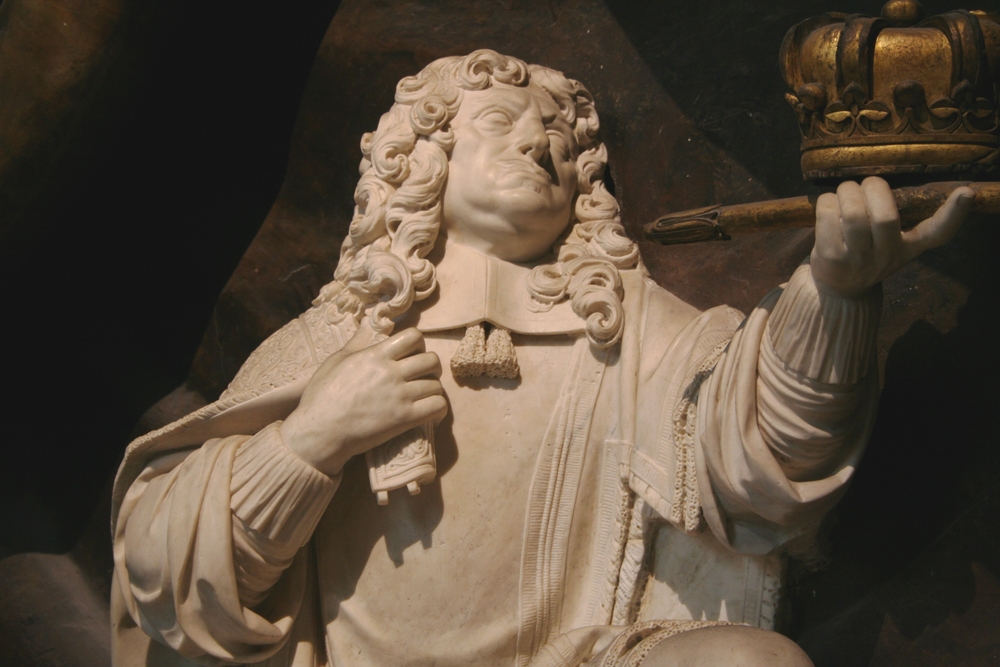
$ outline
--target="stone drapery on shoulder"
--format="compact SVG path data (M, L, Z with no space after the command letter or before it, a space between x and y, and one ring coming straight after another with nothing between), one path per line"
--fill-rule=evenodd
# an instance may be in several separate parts
M822 517L843 494L861 456L874 421L879 386L873 349L882 297L877 289L858 299L831 297L816 290L808 265L801 266L786 285L768 294L744 321L735 310L722 306L697 315L669 345L656 344L655 330L671 312L650 301L644 331L643 375L640 379L641 414L659 413L659 420L640 420L636 448L630 459L631 484L636 492L664 519L686 532L699 531L703 521L724 544L743 553L766 554L795 539Z
M785 289L772 292L743 323L739 312L723 307L700 313L647 281L642 307L629 311L642 319L638 345L634 433L614 443L628 486L652 512L684 531L695 531L705 524L726 547L749 554L766 554L799 535L840 497L862 451L874 413L877 384L871 342L877 322L878 298L832 301L815 291L807 266L801 268ZM248 370L221 401L134 443L118 477L116 538L115 623L124 647L130 630L141 631L202 664L267 660L274 665L313 660L322 649L309 562L309 548L302 549L337 481L317 478L281 442L273 425L289 403L267 406L293 383L304 381L324 357L306 343L320 339L311 329L333 326L311 311L264 344L262 372ZM622 568L642 562L643 535L624 525L627 542ZM618 578L619 594L632 580L624 575ZM624 610L631 597L625 593L615 606ZM814 354L836 357L819 363Z

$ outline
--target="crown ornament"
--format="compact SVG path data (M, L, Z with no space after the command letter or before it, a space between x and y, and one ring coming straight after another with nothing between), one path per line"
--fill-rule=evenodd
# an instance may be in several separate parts
M801 22L786 33L780 52L780 70L790 90L785 97L797 114L802 137L801 164L804 177L811 180L842 179L862 176L954 172L979 173L992 171L998 160L998 101L1000 94L1000 15L977 11L956 10L926 19L918 0L889 0L878 17L830 13ZM644 226L645 237L665 245L729 239L733 235L812 226L815 221L816 195L741 204L719 205L667 214ZM995 216L1000 214L1000 182L957 180L934 182L919 177L906 180L924 184L892 190L904 230L931 216L957 187L966 186L976 192L971 211Z
M998 156L998 75L1000 71L1000 16L978 11L957 10L925 19L918 0L889 0L878 17L830 13L804 21L788 30L779 57L781 72L789 88L786 99L797 114L802 137L801 166L805 179L845 178L858 176L944 172L992 172Z

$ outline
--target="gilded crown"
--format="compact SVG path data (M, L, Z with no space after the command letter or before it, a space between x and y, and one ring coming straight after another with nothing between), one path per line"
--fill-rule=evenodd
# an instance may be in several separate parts
M1000 17L985 12L957 10L923 20L923 9L916 0L891 0L882 9L881 18L831 13L804 21L788 31L779 54L782 74L791 91L785 95L797 114L802 135L801 165L805 179L951 171L982 172L992 170L998 155L998 74L1000 70Z

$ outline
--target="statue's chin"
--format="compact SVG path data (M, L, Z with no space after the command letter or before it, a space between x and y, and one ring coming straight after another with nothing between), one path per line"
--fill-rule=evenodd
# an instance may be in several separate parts
M551 186L530 175L526 175L522 178L518 178L496 194L512 210L510 215L520 217L537 217L550 213L552 209L556 207Z
M519 263L530 262L545 256L568 225L570 220L569 207L564 205L554 212L551 198L530 190L519 189L505 192L500 200L504 202L503 211L491 211L489 215L483 215L472 212L463 217L447 215L456 211L445 211L444 234L452 241L472 248L482 253L507 261Z

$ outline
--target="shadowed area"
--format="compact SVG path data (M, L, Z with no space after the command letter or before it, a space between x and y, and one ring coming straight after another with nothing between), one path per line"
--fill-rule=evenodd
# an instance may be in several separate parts
M391 104L395 82L436 58L487 47L552 67L585 83L595 98L610 156L610 178L630 233L667 211L816 192L800 178L795 117L783 99L776 54L787 27L824 11L877 13L881 3L673 3L578 0L531 2L389 0L382 2L320 0L283 6L253 2L234 8L187 2L149 5L122 0L60 5L32 0L5 0L0 7L0 136L6 148L0 159L0 270L8 324L9 373L17 393L4 404L11 443L0 478L0 651L12 665L107 665L106 596L110 566L107 508L98 501L130 436L169 422L219 394L258 342L304 309L331 275L351 216L362 135ZM1000 471L995 422L998 306L995 220L977 220L951 244L908 266L887 284L880 350L886 390L871 447L854 485L828 523L829 565L819 572L793 563L782 613L782 630L803 644L817 665L987 665L1000 660L1000 551L997 547L997 487ZM730 242L666 248L642 242L643 257L658 282L702 309L724 302L746 310L790 274L812 246L810 230L750 235ZM38 615L55 599L66 600L58 618ZM927 1L929 15L954 6Z

